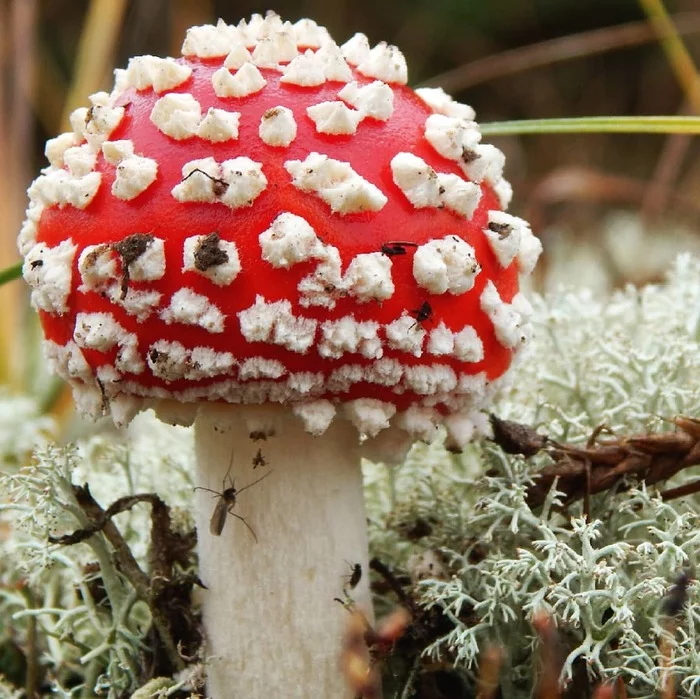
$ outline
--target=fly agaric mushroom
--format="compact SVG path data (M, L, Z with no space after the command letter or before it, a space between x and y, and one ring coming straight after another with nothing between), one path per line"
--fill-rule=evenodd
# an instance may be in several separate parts
M451 447L460 448L471 438L477 418L528 336L528 304L519 293L518 275L530 273L542 248L524 221L505 213L512 191L502 176L503 154L482 142L473 111L438 89L409 90L404 58L397 48L357 34L339 48L313 20L288 23L272 13L237 25L196 26L188 31L180 59L140 56L116 73L115 91L91 96L92 107L72 113L72 130L46 144L50 165L29 189L30 205L18 240L32 301L42 320L47 361L71 384L79 410L94 416L109 412L120 426L148 406L169 420L195 424L197 485L219 491L232 456L236 487L253 482L265 467L273 472L236 504L258 538L234 520L216 538L207 526L215 503L199 490L197 516L205 624L209 645L209 693L214 696L346 697L337 664L346 612L337 602L349 562L367 569L367 552L360 458L363 449L383 446L385 455L416 440L431 440L443 424ZM371 615L366 574L351 595Z

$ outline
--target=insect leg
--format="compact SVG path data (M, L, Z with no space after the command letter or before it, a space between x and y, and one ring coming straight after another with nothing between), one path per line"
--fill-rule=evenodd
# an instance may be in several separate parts
M242 521L249 530L253 536L256 543L258 543L258 539L254 531L245 518L233 512L233 508L228 509L228 513L232 515L238 519Z
M253 482L236 491L237 493L238 494L258 483L266 477L271 474L271 471L269 471Z

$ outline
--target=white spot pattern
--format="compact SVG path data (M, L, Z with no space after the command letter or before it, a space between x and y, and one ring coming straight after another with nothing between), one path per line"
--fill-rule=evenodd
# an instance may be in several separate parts
M508 267L520 250L523 231L527 226L525 221L504 212L492 210L488 212L488 224L483 232L499 262L500 266L504 268Z
M357 71L368 77L378 79L388 83L406 84L408 78L406 61L401 51L395 46L389 45L384 42L381 42L374 47L369 52L357 66Z
M120 124L125 114L125 109L121 107L112 107L94 103L91 108L78 108L72 112L69 119L74 132L78 138L86 140L94 150L98 150L102 144Z
M253 357L244 360L239 367L239 380L244 381L254 380L264 378L278 379L284 375L287 370L281 362L261 357Z
M404 312L401 317L393 321L386 326L384 330L387 339L387 343L390 348L412 354L417 357L422 356L423 350L423 343L427 332L418 324L414 318Z
M147 353L147 364L153 374L167 382L185 379L194 381L209 378L228 375L236 364L234 357L230 352L217 352L207 347L196 347L190 350L180 343L160 340L150 346Z
M70 132L60 134L56 137L48 140L45 147L45 155L47 159L53 167L60 168L64 166L63 156L66 150L78 144L75 133Z
M258 92L266 86L267 82L258 69L252 62L245 63L232 75L226 66L219 69L212 75L212 83L216 96L223 98L230 97L241 98Z
M453 235L442 239L436 239L418 247L413 259L413 273L418 285L434 294L443 294L447 292L455 295L464 293L472 288L476 277L480 271L480 266L476 260L475 251L471 246L459 237Z
M219 286L227 286L237 277L241 270L241 266L235 242L220 239L217 233L192 236L184 240L182 272L194 272L208 278L215 284ZM203 244L210 248L214 247L221 252L221 256L226 258L225 261L217 261L213 264L198 264L198 256L202 255L201 248Z
M516 257L518 268L521 274L526 275L531 274L543 249L541 241L532 232L529 225L525 224L521 229L521 235L520 248Z
M297 57L283 69L283 73L280 82L290 84L306 87L314 87L323 84L326 80L324 68L320 61L318 61L315 52L309 49Z
M176 140L182 140L193 137L197 132L201 118L201 108L199 103L190 93L170 93L159 99L155 104L151 112L150 119L159 131Z
M267 187L267 180L262 172L262 165L246 157L240 157L219 163L211 157L187 162L182 169L182 181L172 189L172 196L180 202L205 202L209 203L220 202L233 209L250 206L253 202Z
M72 176L76 177L82 177L87 175L93 171L96 163L97 154L88 143L81 145L68 148L63 155L64 164Z
M294 59L298 53L296 41L290 33L286 32L278 32L272 35L262 38L256 45L252 54L252 60L255 65L260 68L276 69L279 63L288 62Z
M328 400L321 399L317 400L294 404L292 407L294 414L301 418L304 424L304 429L312 435L319 436L324 433L331 423L336 413L336 407Z
M67 302L71 291L72 273L73 262L77 247L70 238L63 241L54 247L49 247L43 243L36 244L26 254L22 269L23 275L25 280L31 288L31 302L33 307L51 314L62 315L69 310Z
M238 132L240 117L240 113L225 110L217 108L210 108L197 127L196 135L205 140L215 143L238 139Z
M189 66L182 64L171 58L163 58L147 55L130 59L126 71L126 79L129 85L134 87L138 90L145 90L151 88L157 93L165 92L181 85L191 76L192 70Z
M241 44L236 46L229 52L224 61L224 67L229 69L238 70L247 62L252 62L252 56L245 46Z
M101 183L101 174L97 172L92 172L84 176L76 177L61 169L56 170L49 169L35 180L29 188L28 193L33 203L42 207L57 205L61 207L69 205L79 209L85 209L92 201L97 193Z
M358 321L352 316L346 316L336 320L322 322L321 327L322 337L318 347L318 352L322 357L339 358L345 353L359 353L370 359L378 359L382 357L383 352L378 334L379 324L373 321Z
M323 244L317 236L314 230L306 220L299 216L287 212L279 215L273 222L270 227L260 234L259 239L262 252L262 258L276 268L287 268L314 258L323 259Z
M317 48L331 41L332 40L326 28L317 24L313 19L302 18L293 25L293 31L298 47Z
M125 328L109 313L101 312L97 313L79 313L76 317L73 338L79 348L96 350L103 353L112 350L116 345L118 349L115 362L115 369L123 371L138 374L144 370L144 365L137 352L138 341L135 334L127 332Z
M330 101L317 104L307 108L306 112L311 119L315 124L317 133L322 133L336 135L351 135L355 133L358 125L362 118L362 114L358 110L350 109L341 101Z
M362 87L355 81L350 82L338 93L339 97L359 111L363 116L386 122L393 115L393 91L390 86L383 82L378 80Z
M247 342L262 342L276 344L298 353L305 354L313 343L318 323L316 320L293 315L290 301L267 302L262 296L258 295L254 305L238 313L241 332Z
M369 58L370 51L370 47L368 39L366 35L362 33L357 33L341 46L341 52L348 63L354 66L358 66Z
M368 211L378 211L387 203L387 198L378 188L355 172L349 163L332 159L325 155L313 152L304 161L294 160L285 162L285 169L293 178L293 184L302 191L316 194L331 207L332 211L343 215Z
M156 160L136 155L132 155L123 159L117 166L115 179L111 188L112 195L122 200L129 201L135 198L151 186L157 178L158 166Z
M361 435L372 437L377 435L380 431L389 427L389 421L396 412L396 406L391 403L371 398L361 398L350 401L344 405L345 411L348 417Z
M268 110L262 115L259 128L259 137L268 145L278 147L287 147L293 142L297 134L297 125L291 110L283 106L278 106Z
M206 296L199 294L188 288L183 288L174 293L168 306L159 313L160 318L167 324L179 323L189 325L196 325L211 333L222 333L224 329L225 317L218 307L209 300Z
M373 300L380 301L390 298L393 294L395 289L391 274L392 264L390 258L379 252L372 253L361 253L352 259L343 277L342 284L342 289L354 297L362 304Z
M472 182L468 182L453 174L438 173L423 160L413 154L401 152L394 157L391 162L393 180L412 204L417 208L437 208L446 207L469 220L477 207L481 197L481 188Z
M449 117L453 117L470 121L475 120L475 111L469 106L456 101L440 87L435 88L417 88L415 91L431 108L435 112Z
M181 51L184 56L195 56L199 58L213 58L226 56L233 48L243 42L243 36L237 27L228 25L220 19L216 26L207 25L192 27L187 31Z
M513 349L521 344L527 337L527 331L523 327L523 319L521 314L515 307L516 303L508 304L502 300L493 282L489 280L483 290L480 299L481 308L487 314L493 325L496 337L501 344L508 349Z

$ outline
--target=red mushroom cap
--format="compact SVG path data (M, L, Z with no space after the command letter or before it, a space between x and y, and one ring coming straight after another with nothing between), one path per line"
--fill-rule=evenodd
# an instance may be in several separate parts
M340 406L364 434L375 434L392 422L423 438L441 421L462 441L470 429L469 414L483 405L527 337L527 303L518 292L518 273L529 274L542 248L524 221L504 213L511 189L502 176L503 154L481 140L473 111L437 89L407 89L406 65L400 50L382 43L372 48L360 33L339 48L324 29L307 19L292 25L271 14L238 24L195 27L188 31L180 60L141 56L117 72L114 93L92 95L92 106L72 114L73 131L49 141L46 151L51 164L29 189L31 203L19 241L25 274L46 335L46 353L58 373L71 383L80 409L94 414L109 410L122 422L151 399L291 404L312 432L321 433Z

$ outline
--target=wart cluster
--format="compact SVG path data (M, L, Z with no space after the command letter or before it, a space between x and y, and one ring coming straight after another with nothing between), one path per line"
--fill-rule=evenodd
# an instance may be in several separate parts
M464 444L473 431L473 416L502 382L512 354L528 341L530 306L517 289L517 275L529 275L542 248L525 221L503 212L510 200L510 186L503 177L504 154L482 140L474 112L437 89L408 90L406 63L398 48L382 43L372 47L361 33L340 46L310 19L291 24L272 14L248 23L195 27L188 31L180 59L140 56L116 72L114 92L93 94L91 107L76 110L71 118L72 131L49 141L46 151L50 165L29 189L30 204L19 242L33 303L45 319L48 358L73 387L82 410L96 415L109 410L120 424L144 407L162 399L291 403L309 430L317 434L339 412L370 435L392 426L423 437L445 423L455 444ZM382 165L389 178L367 170L365 152L353 150L371 133L390 142L393 151ZM70 217L76 209L89 217L110 216L100 241L76 233ZM120 205L145 214L140 226L118 237ZM296 294L282 299L272 279L295 274ZM394 122L414 120L416 141L391 135ZM229 211L232 222L212 227L198 219L209 211ZM438 235L431 223L411 224L412 211L444 223ZM344 247L358 221L363 222L361 247ZM190 228L185 232L163 221L186 213ZM171 215L147 218L152 206L167 207ZM136 104L149 119L132 122ZM47 232L44 213L51 213L52 233ZM55 231L65 221L62 238L57 241Z

